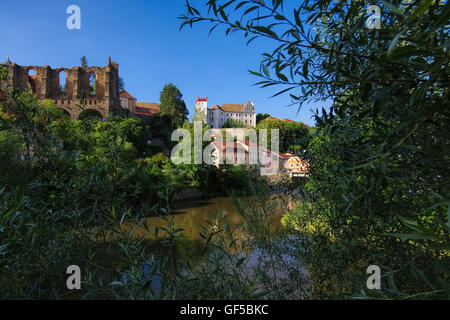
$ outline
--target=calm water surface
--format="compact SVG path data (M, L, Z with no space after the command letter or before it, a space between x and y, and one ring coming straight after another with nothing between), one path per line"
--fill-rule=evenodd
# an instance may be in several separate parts
M202 259L202 252L204 248L205 241L200 234L202 231L201 225L211 231L211 226L208 222L215 222L218 213L222 211L227 222L233 225L241 224L244 219L234 207L232 199L228 197L218 197L213 199L177 203L178 209L173 210L173 214L168 216L164 219L161 217L149 217L144 220L150 230L158 228L167 228L168 220L173 222L174 226L183 229L183 236L177 240L176 247L179 258L184 259L189 257L198 262ZM284 206L279 206L274 209L273 216L269 217L271 221L270 225L274 227L281 227L281 217L285 211ZM154 241L156 236L143 227L139 227L135 231L134 235ZM236 230L232 235L236 238L242 238L243 234ZM158 237L160 238L164 236L165 232L159 232ZM129 230L130 225L124 224L124 227ZM158 250L159 246L157 243L155 249ZM157 278L155 283L160 284Z
M240 214L234 207L232 199L228 197L219 197L211 199L195 201L183 202L177 204L177 208L172 211L173 215L168 215L165 220L161 217L151 217L145 218L145 222L150 231L143 227L138 227L134 232L135 236L153 241L157 240L155 239L154 230L158 228L167 228L168 220L173 222L174 227L183 229L181 238L177 240L177 251L183 255L198 256L204 247L205 240L201 236L202 226L211 231L211 226L208 222L215 223L217 214L222 211L228 223L232 225L242 224L243 218ZM281 219L284 212L283 205L275 208L273 215L270 219L272 227L281 227ZM235 238L243 238L242 232L236 231L232 233ZM158 238L162 238L167 234L159 229ZM132 226L125 223L123 226L128 231Z
M200 235L201 230L201 226L210 227L208 222L216 222L216 216L221 210L224 214L227 221L232 224L239 224L243 218L234 207L232 199L228 197L218 197L212 199L196 201L184 202L177 204L178 209L173 209L173 215L166 216L168 220L173 220L174 226L183 228L183 234L186 239L194 241L202 239ZM160 217L151 217L144 219L149 227L167 227L167 221ZM281 224L282 210L281 209L274 212L273 223L280 227ZM140 232L148 232L144 230L138 230Z

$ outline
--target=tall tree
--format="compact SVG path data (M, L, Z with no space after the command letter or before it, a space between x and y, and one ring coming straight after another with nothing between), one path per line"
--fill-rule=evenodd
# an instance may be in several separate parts
M80 63L82 68L86 68L90 67L88 65L88 61L86 56L82 56L80 59Z
M167 115L171 116L176 127L180 127L187 119L189 113L186 107L184 100L182 100L182 94L177 87L170 83L170 84L165 85L160 95L160 115Z
M276 119L269 120L265 119L265 120L259 122L256 127L257 130L264 129L268 130L267 134L268 148L270 148L271 134L271 130L275 129L279 129L279 147L281 152L297 153L298 151L302 151L306 149L309 142L309 131L308 127L304 124L299 122L287 122Z

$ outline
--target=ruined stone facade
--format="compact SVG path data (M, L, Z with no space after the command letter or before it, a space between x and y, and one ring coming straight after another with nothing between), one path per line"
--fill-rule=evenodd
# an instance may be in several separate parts
M116 114L121 114L121 108L118 88L119 82L118 64L109 59L107 67L89 67L59 68L53 69L48 66L20 66L15 63L3 64L8 70L8 75L7 86L15 89L29 92L34 94L41 100L48 99L53 100L56 105L66 111L72 119L76 120L87 114L94 115L105 118L111 113ZM60 74L65 71L66 79L66 83L64 87L60 84Z

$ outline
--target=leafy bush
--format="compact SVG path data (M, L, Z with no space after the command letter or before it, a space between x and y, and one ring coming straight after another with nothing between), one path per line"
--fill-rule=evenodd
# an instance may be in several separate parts
M315 117L317 124L307 148L312 168L306 191L310 205L304 205L292 215L315 227L309 240L309 249L305 257L311 277L312 295L316 298L433 298L448 299L450 295L449 279L450 239L449 234L450 182L448 172L450 167L449 94L449 78L448 21L450 17L450 3L443 1L384 1L379 4L382 13L380 30L365 27L368 18L366 3L361 1L303 1L293 5L287 1L230 1L212 0L207 3L205 12L196 8L188 1L186 14L182 18L182 28L202 22L212 23L211 31L225 27L227 35L240 31L249 42L261 38L272 40L275 50L264 53L260 71L252 71L262 87L283 85L277 95L287 93L300 107L304 102L333 100L330 110L316 110ZM374 264L379 265L383 274L381 290L366 291L367 267ZM295 141L288 145L302 145Z

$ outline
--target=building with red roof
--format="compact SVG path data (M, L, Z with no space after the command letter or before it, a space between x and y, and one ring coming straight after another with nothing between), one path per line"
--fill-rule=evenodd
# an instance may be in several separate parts
M119 95L120 96L121 104L122 108L129 110L132 114L144 116L153 116L160 112L160 105L161 104L157 103L137 102L137 99L133 96L126 90L122 90Z
M278 152L274 152L263 146L247 141L235 140L237 141L226 141L214 139L212 143L213 147L212 157L212 161L215 166L219 168L225 164L238 165L244 165L248 167L255 167L260 169L261 175L269 175L278 173L283 167L285 162L289 159L289 155ZM216 138L214 134L212 138Z
M137 99L131 95L128 91L124 90L122 90L119 94L121 107L128 110L132 113L134 113L136 108L136 103Z

